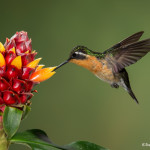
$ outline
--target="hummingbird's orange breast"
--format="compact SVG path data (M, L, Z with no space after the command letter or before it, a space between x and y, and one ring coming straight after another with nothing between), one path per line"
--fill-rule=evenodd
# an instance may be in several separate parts
M91 72L95 71L94 72L102 69L102 63L98 61L98 59L96 57L92 56L87 56L87 58L85 59L71 59L70 62L74 63L87 69L91 71Z
M104 59L97 59L97 58L93 56L89 56L88 54L87 58L82 60L78 59L73 59L69 61L73 63L74 63L87 69L97 76L99 78L102 80L103 80L110 83L116 82L117 79L115 77L112 71L112 69L109 65L107 61Z

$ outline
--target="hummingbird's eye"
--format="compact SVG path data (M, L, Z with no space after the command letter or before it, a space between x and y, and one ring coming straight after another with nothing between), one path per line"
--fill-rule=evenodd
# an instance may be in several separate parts
M80 52L74 52L71 56L72 59L85 59L86 57L86 55Z
M72 56L74 58L78 55L75 53L73 53Z

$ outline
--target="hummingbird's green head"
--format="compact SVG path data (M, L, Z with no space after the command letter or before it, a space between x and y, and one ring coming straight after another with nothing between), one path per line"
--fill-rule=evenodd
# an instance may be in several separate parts
M80 60L85 59L87 58L88 51L90 51L87 47L83 46L77 46L74 48L73 49L70 54L68 61L69 59L69 61L73 59L82 59Z
M69 59L71 60L72 59L85 59L89 56L94 56L98 58L101 56L101 53L97 52L95 52L91 50L84 46L76 46L75 49L74 47L72 51L71 51Z

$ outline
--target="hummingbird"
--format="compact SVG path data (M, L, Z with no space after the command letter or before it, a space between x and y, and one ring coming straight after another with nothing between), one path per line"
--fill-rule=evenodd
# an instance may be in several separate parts
M148 53L150 50L150 39L147 39L139 41L140 37L143 35L144 31L140 31L130 36L108 49L103 52L96 52L84 46L76 46L71 52L68 59L55 68L55 70L68 63L69 62L76 64L83 67L87 69L95 75L100 79L110 84L112 88L116 88L123 87L136 102L139 103L136 97L131 88L128 74L125 68L125 67L130 66L130 65L135 63Z

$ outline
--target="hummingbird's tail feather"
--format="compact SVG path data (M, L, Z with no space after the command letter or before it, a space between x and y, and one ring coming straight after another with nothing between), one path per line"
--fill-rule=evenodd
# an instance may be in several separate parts
M130 96L139 104L139 103L131 88L128 88L126 89Z
M121 85L129 94L137 103L139 103L131 88L128 75L127 71L124 69L123 68L120 72L121 78Z

